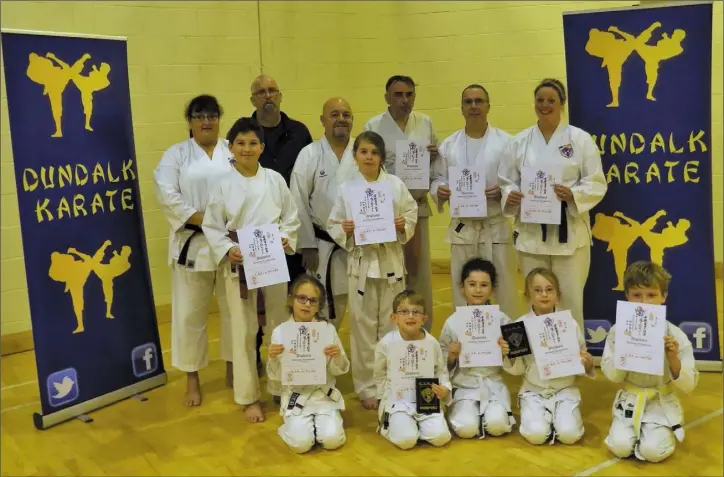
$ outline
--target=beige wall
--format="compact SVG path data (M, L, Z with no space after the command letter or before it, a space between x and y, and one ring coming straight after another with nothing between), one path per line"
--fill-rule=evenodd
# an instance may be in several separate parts
M167 226L153 195L152 172L165 148L186 136L182 107L193 95L205 92L217 95L226 111L226 126L233 118L250 113L248 85L262 71L277 77L284 94L283 110L306 123L315 138L323 132L318 118L323 101L333 95L349 99L355 112L355 133L359 132L368 118L384 110L384 83L391 74L410 74L419 84L416 108L431 115L441 140L463 125L459 110L459 91L473 81L487 86L492 99L491 122L513 134L534 122L531 92L537 81L548 75L566 79L561 15L565 11L630 5L637 2L418 2L299 2L264 2L186 2L1 2L0 9L1 27L128 36L133 118L150 264L156 304L163 305L170 302L170 276L166 263ZM0 270L1 334L28 330L30 324L4 86L2 88L0 140ZM722 261L722 5L716 4L714 27L714 78L713 110L714 208L717 260ZM444 259L450 254L443 240L447 217L439 214L432 219L433 258Z

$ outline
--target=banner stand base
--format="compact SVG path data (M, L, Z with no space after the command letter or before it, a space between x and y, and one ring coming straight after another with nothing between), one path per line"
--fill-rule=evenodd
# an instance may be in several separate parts
M148 400L149 399L145 396L140 394L135 394L133 397L138 400L142 402L144 402Z
M165 385L168 380L166 372L145 380L85 402L66 408L54 413L45 415L38 413L33 413L33 422L37 430L43 430L74 418L79 418L85 422L92 422L93 420L86 415L87 413L115 403L133 396L137 396L142 392ZM141 396L143 401L149 399ZM91 419L87 421L82 418Z
M722 372L724 369L722 361L714 361L696 360L696 369L701 372ZM601 357L595 357L594 355L593 360L595 366L600 368Z
M75 417L77 419L87 424L90 423L92 423L94 420L90 416L83 414Z

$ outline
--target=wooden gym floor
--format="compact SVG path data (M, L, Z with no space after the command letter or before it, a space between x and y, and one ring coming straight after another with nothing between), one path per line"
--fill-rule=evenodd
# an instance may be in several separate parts
M10 476L31 475L315 475L431 475L523 476L624 475L634 476L653 475L722 476L722 373L703 373L695 393L682 399L686 418L686 438L672 458L659 465L613 459L603 444L610 422L612 400L617 388L600 373L597 380L579 379L583 397L582 408L586 432L584 438L576 445L531 446L516 431L504 437L468 440L454 438L445 448L437 449L423 443L409 451L398 450L376 433L376 413L362 409L353 392L350 373L342 378L339 385L345 396L347 409L343 413L348 441L340 450L329 452L316 448L301 457L289 451L276 433L282 419L266 395L264 407L267 419L263 424L247 425L224 382L224 364L216 359L201 375L205 399L201 407L189 410L180 405L185 383L184 376L169 365L170 323L159 325L169 379L168 385L146 393L147 401L128 399L92 413L95 422L88 424L73 420L44 431L37 431L33 426L31 416L39 407L34 355L31 351L2 358L1 451L1 474ZM452 310L448 275L434 275L435 317L433 332L438 335L444 321ZM218 317L210 319L211 358L219 357ZM517 394L521 378L505 376L512 395ZM349 332L345 317L341 332L345 348L349 351ZM722 301L719 295L718 304L721 331ZM518 409L515 403L514 412L519 420Z

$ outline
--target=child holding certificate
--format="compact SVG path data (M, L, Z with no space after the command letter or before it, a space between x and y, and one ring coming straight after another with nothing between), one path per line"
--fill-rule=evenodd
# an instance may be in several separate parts
M584 428L580 410L581 394L575 383L576 375L547 379L541 378L533 353L512 359L511 368L506 367L506 371L516 375L523 375L523 381L519 394L519 404L521 411L520 432L529 443L539 445L549 440L551 444L556 440L564 444L574 444L584 435ZM515 321L536 320L538 316L554 313L559 302L560 292L558 277L549 269L535 268L527 275L525 283L525 294L531 305L531 311ZM586 344L582 332L574 320L568 321L574 327L580 348L581 363L588 377L595 377L592 357L586 350Z
M463 438L484 437L486 432L491 435L498 436L510 432L515 421L512 414L510 394L500 374L501 366L470 366L460 362L462 348L461 335L474 326L459 313L453 313L444 324L439 340L443 355L446 359L448 368L451 373L451 381L454 388L453 401L448 417L450 426L457 436ZM490 305L490 299L497 284L497 273L492 262L479 258L473 258L463 265L459 285L468 307ZM495 323L489 327L482 316L476 328L482 328L487 333L497 333L498 358L503 365L502 355L507 354L507 344L500 335L500 325L507 324L512 320L497 308L492 317Z
M374 375L379 403L378 417L379 421L378 432L402 450L412 449L420 439L438 447L450 442L451 435L443 413L445 405L449 404L452 389L446 364L438 341L424 329L423 325L427 318L423 297L414 291L406 290L394 297L392 319L397 329L388 333L378 342L375 353Z
M350 364L334 326L318 316L325 296L325 288L315 277L305 274L300 276L292 283L289 298L290 319L275 328L272 334L268 355L267 371L269 378L284 381L282 373L290 373L288 381L296 379L305 384L288 384L283 386L280 412L285 422L277 431L284 442L296 453L306 453L318 442L326 450L333 450L342 446L346 440L340 411L345 408L341 393L336 387L335 377L348 372ZM309 384L301 373L315 370L301 369L292 362L293 370L285 369L283 358L302 356L304 351L315 354L315 344L319 351L323 375L319 384ZM284 342L289 343L289 349L285 348ZM312 362L313 355L306 362ZM294 325L302 322L304 326Z
M382 165L385 160L385 143L380 135L371 131L365 131L356 138L353 147L353 154L359 170L354 173L349 180L342 184L327 224L327 231L339 246L348 251L350 334L352 358L352 372L355 391L366 409L377 409L377 392L373 376L374 364L373 360L375 345L391 328L392 303L394 296L405 288L405 269L402 246L412 238L417 222L417 204L400 178L386 173ZM356 215L363 218L363 223L356 223L352 218ZM357 240L369 243L363 246Z
M655 375L618 369L617 362L614 358L616 346L615 328L612 327L607 337L601 363L602 372L614 383L623 383L623 387L616 395L613 407L613 420L605 442L610 451L619 458L626 458L633 455L641 461L660 462L672 455L675 449L676 440L682 441L684 437L683 420L683 411L675 390L688 394L694 390L698 382L699 373L696 369L692 345L687 335L672 323L665 321L663 375ZM636 262L628 267L624 275L624 292L627 301L651 305L663 305L668 295L668 288L671 276L664 268L652 262ZM617 316L617 320L625 318Z
M247 289L241 243L246 251L247 265L259 269L259 264L255 262L264 257L272 258L266 268L269 273L287 276L262 288L264 299L268 326L272 327L281 322L285 314L284 305L287 294L288 275L285 260L274 260L275 256L294 253L300 223L292 197L283 177L275 171L263 168L258 162L264 147L263 129L252 118L241 118L234 123L226 136L233 156L233 170L216 183L210 192L202 224L203 232L209 242L211 256L219 268L225 284L223 288L231 319L234 401L243 406L245 419L249 422L262 422L264 417L259 401L260 395L255 346L258 328L257 313L257 289ZM239 237L249 226L259 226L258 234L252 234L253 244ZM268 386L271 395L279 396L281 383L269 379Z

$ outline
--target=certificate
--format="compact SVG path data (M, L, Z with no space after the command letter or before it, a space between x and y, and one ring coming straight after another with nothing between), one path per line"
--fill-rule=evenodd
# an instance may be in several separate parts
M474 367L503 366L502 353L497 341L501 336L499 305L486 305L484 306L473 306L457 307L451 324L461 344L459 363L460 368Z
M452 166L448 168L451 186L450 209L451 217L473 217L478 218L487 216L487 198L485 193L486 185L485 171L483 166Z
M288 282L290 278L278 224L269 224L258 226L249 226L238 230L239 246L244 260L243 267L248 289L254 289Z
M662 305L651 305L618 300L615 328L614 365L617 369L652 375L662 376L664 371L664 358L665 354L664 339L666 324L666 307Z
M432 342L428 340L421 340L417 341L400 341L392 344L389 351L391 392L393 400L402 400L412 403L416 402L416 378L434 378L434 347Z
M281 337L284 350L282 357L282 385L326 385L326 373L327 359L324 353L324 348L331 343L331 338L328 333L325 333L326 323L320 322L294 322L290 321L281 324Z
M409 190L429 190L430 186L430 154L427 148L428 143L426 142L403 140L397 140L396 145L395 168L395 175L401 179Z
M393 198L392 191L387 183L369 183L365 181L350 183L349 192L349 206L354 224L355 245L365 245L398 241L394 221Z
M556 195L553 188L555 184L562 183L562 166L529 167L522 167L521 176L521 190L524 196L521 203L520 222L559 225L561 222L561 204Z
M574 319L569 311L564 311L538 316L524 320L525 325L535 360L539 376L545 380L581 374L585 373L580 354L580 348Z

